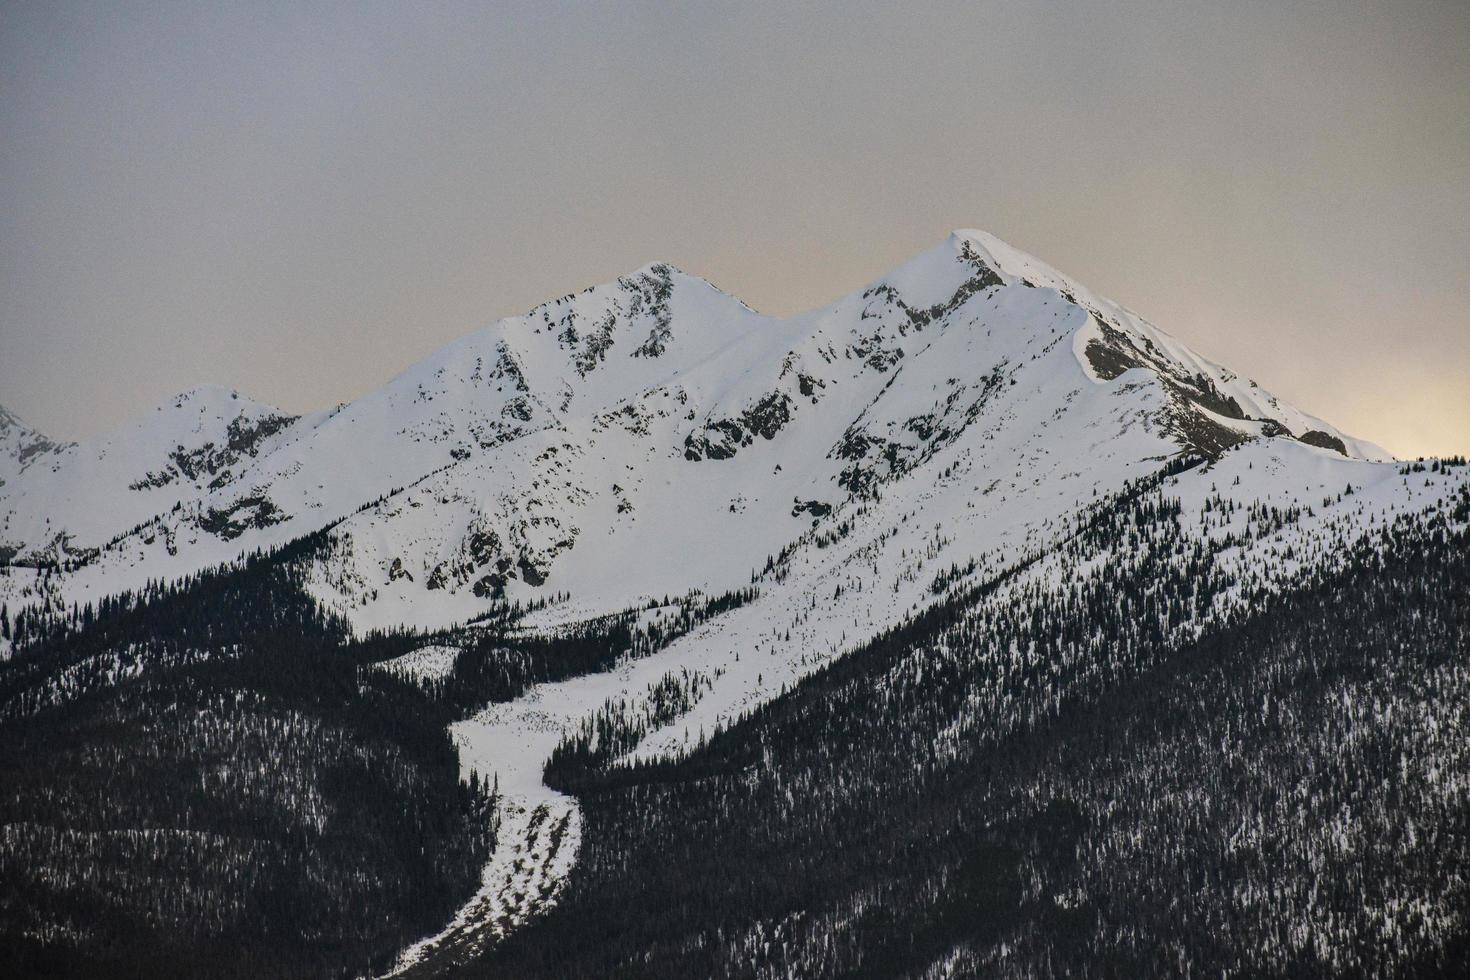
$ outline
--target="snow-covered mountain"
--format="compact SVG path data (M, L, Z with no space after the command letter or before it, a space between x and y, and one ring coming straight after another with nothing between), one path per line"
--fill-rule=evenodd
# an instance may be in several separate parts
M29 427L24 421L0 405L0 488L4 488L37 458L62 449L39 432Z
M732 781L719 808L770 780L747 822L764 834L756 855L823 845L786 829L824 810L867 821L919 771L964 784L989 751L1124 687L1168 692L1199 641L1268 692L1230 682L1206 704L1231 704L1217 747L1260 721L1269 751L1288 716L1309 760L1355 740L1309 728L1317 701L1282 714L1279 701L1324 685L1360 744L1433 745L1425 779L1409 788L1447 815L1470 799L1440 732L1454 730L1463 670L1395 674L1344 694L1330 659L1299 637L1257 679L1255 649L1293 624L1319 634L1321 582L1376 606L1329 646L1382 665L1411 647L1356 639L1385 623L1427 632L1423 648L1442 660L1460 621L1413 603L1455 592L1455 552L1470 517L1470 475L1463 463L1403 464L1205 359L1154 325L981 231L960 231L882 279L819 310L784 319L763 316L703 280L658 263L465 336L354 403L296 418L221 388L192 389L117 432L82 444L56 445L0 410L0 607L58 614L31 618L19 656L0 638L0 723L18 731L47 710L76 711L80 745L116 694L116 724L216 725L208 751L183 738L184 763L221 782L221 807L267 799L314 835L333 825L312 778L288 768L268 793L251 783L308 737L310 761L373 740L375 784L333 781L344 811L387 794L465 820L448 743L441 798L407 776L435 745L412 725L449 726L464 782L494 789L493 849L473 826L438 840L476 862L438 867L420 840L395 837L440 881L456 881L454 917L420 915L416 931L384 932L385 908L424 912L379 868L399 903L362 904L373 971L439 973L469 964L561 901L591 828L598 873L642 901L625 848L666 845L679 804L636 789L587 823L566 773L592 758L615 789L633 766L688 758ZM842 872L823 915L696 929L664 950L719 949L729 965L772 956L763 976L821 974L887 872L853 885ZM1228 955L1247 972L1365 934L1342 915L1317 914L1314 876L1301 904L1278 887L1244 892L1267 925L1297 914L1284 940ZM824 705L854 677L869 691L822 721L836 770L794 794L775 758L811 734L764 735L780 713ZM1456 928L1414 882L1375 904L1349 900L1378 930L1426 951ZM1301 831L1290 862L1313 873L1376 834L1334 817L1329 836ZM1033 934L1021 926L990 951L957 944L925 976L984 972ZM1313 815L1387 784L1358 762L1310 799ZM1268 852L1272 836L1229 812L1225 864ZM230 892L255 852L219 865L226 893L196 899L250 923L256 910ZM299 679L311 697L283 697L273 672L293 669L274 644L323 659ZM373 879L350 859L315 878L335 897ZM159 586L258 552L268 556L171 593ZM1074 883L1058 886L1057 907L1126 894ZM1154 792L1169 775L1149 770L1139 800L1206 799L1205 790ZM241 662L220 693L190 672L230 657ZM1120 829L1094 856L1097 877L1123 844L1153 834ZM758 742L760 755L717 756L708 735ZM1415 857L1416 830L1383 866L1411 857L1415 883L1439 865ZM1041 800L1060 766L1037 767L1022 797ZM89 634L102 597L139 590ZM1397 708L1358 709L1407 677ZM1090 803L1100 828L1118 813L1109 791ZM1435 551L1433 573L1385 554ZM527 975L570 976L545 952ZM957 867L941 862L929 890L945 892ZM173 778L137 791L172 803ZM864 772L850 760L878 753L891 765ZM873 840L895 848L908 831L889 828ZM644 963L650 947L631 944L624 963ZM849 944L860 959L881 946L866 938ZM376 713L413 709L379 731ZM592 886L569 900L598 909ZM74 847L62 834L42 861ZM1225 891L1199 900L1215 915ZM232 788L224 772L255 773Z
M0 548L18 565L55 566L44 588L53 601L84 601L156 578L172 578L330 526L336 547L314 590L361 627L405 623L434 627L470 618L498 602L566 593L583 612L617 609L649 596L733 587L817 522L845 505L887 492L932 493L932 481L904 479L940 457L974 474L972 493L1012 503L1049 494L1061 510L1158 458L1188 451L1213 458L1248 441L1290 442L1339 459L1387 459L1380 448L1349 437L1198 355L1170 335L982 231L960 231L883 279L821 310L785 319L762 316L704 281L660 263L470 334L352 403L297 419L222 388L193 388L116 433L76 445L54 446L6 414L0 434ZM0 582L12 606L40 599L40 581L18 569Z

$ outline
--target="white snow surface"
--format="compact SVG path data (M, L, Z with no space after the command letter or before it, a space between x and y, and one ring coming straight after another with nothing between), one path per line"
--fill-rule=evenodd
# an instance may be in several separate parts
M455 646L435 644L418 648L406 654L372 665L376 668L416 682L439 680L452 674L456 659L461 651Z
M569 591L577 609L610 611L649 596L736 586L811 523L793 502L845 500L843 444L855 435L903 458L904 468L936 451L936 438L994 461L1000 446L1026 456L1075 457L1075 479L1104 479L1093 453L1137 460L1178 451L1152 434L1148 413L1163 411L1144 369L1101 383L1086 365L1085 348L1101 314L1190 373L1207 374L1253 418L1275 421L1297 436L1314 428L1342 439L1351 457L1387 458L1377 447L1353 439L1205 360L1162 331L982 231L964 230L862 291L820 310L782 320L760 315L703 280L659 264L495 324L453 343L358 401L294 420L224 388L194 388L107 437L30 456L22 466L14 446L3 457L12 474L0 488L0 544L26 563L61 562L65 572L40 585L22 570L0 578L0 596L14 607L44 600L69 603L196 571L333 525L334 555L316 577L315 593L359 628L406 624L435 627L467 619L491 605L466 544L486 533L512 565L503 590L511 600ZM764 400L780 402L789 418L767 440L741 419ZM248 433L274 419L266 434L237 452L229 452L231 425ZM717 447L697 462L684 458L691 439ZM996 283L967 295L962 288L980 272ZM749 446L720 430L733 420ZM943 309L926 323L912 314ZM1005 388L985 392L988 376Z

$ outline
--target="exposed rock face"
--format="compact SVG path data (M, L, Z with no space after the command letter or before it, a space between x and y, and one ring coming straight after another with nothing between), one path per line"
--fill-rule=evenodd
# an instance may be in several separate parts
M740 448L750 446L757 436L769 441L773 439L792 418L793 401L786 393L777 391L766 395L735 418L716 419L706 422L704 432L687 436L684 445L686 459L692 461L704 459L720 460L733 458Z
M254 495L241 498L224 508L211 508L197 520L201 530L227 541L234 540L249 531L262 529L287 521L287 517L266 495Z
M1349 455L1343 440L1320 430L1311 430L1301 434L1298 438L1303 443L1321 448L1332 450L1343 456Z
M39 458L64 448L28 426L17 416L0 405L0 487L4 486L8 474L16 475Z
M260 444L297 420L297 416L269 415L253 419L238 417L230 422L222 446L212 441L190 448L178 446L168 455L172 464L169 468L149 473L131 485L132 490L163 487L178 479L198 482L208 477L215 477L209 484L210 489L218 489L230 480L229 468L241 462L243 458L257 455Z

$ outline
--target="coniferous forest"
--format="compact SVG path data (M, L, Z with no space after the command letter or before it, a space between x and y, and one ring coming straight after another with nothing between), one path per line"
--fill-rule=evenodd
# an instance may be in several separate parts
M1470 601L1470 542L1463 511L1398 522L1326 572L1306 573L1283 593L1250 596L1223 622L1184 642L1170 642L1168 624L1231 582L1211 576L1208 560L1167 564L1177 513L1159 496L1113 510L1101 524L1143 544L1137 560L1101 584L989 603L983 587L952 599L821 672L682 759L633 767L603 764L579 737L565 743L547 776L579 795L587 820L580 857L561 905L469 972L489 977L900 976L1460 976L1470 956Z
M673 621L633 631L633 610L554 635L518 634L510 627L525 609L507 608L477 627L430 635L405 630L353 638L344 623L324 613L300 586L307 565L328 543L320 534L228 567L109 598L100 606L5 617L17 653L0 664L0 825L0 939L20 976L354 976L387 971L401 948L443 924L474 889L497 836L493 776L463 778L448 725L490 702L511 700L536 683L607 669L620 659L648 655L699 623L755 598L753 587L714 597L685 596ZM462 650L447 676L417 682L375 666L433 640L452 641Z
M410 683L360 665L401 650L405 637L377 637L355 642L296 585L306 544L171 586L159 586L20 631L31 639L0 671L0 796L0 939L10 976L353 976L387 967L400 947L439 924L474 886L478 867L495 843L491 788L462 782L444 711Z

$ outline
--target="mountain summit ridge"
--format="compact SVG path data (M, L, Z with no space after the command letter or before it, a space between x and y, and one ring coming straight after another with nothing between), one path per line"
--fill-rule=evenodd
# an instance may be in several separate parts
M660 261L469 333L408 367L376 391L331 409L296 417L214 384L188 389L110 435L71 446L35 442L23 461L13 449L0 496L0 547L13 563L59 570L52 598L97 595L153 576L169 578L329 527L350 546L354 597L327 590L366 624L465 617L493 602L574 584L589 595L632 597L610 567L599 577L572 573L563 558L592 527L607 527L634 551L652 549L649 515L682 513L691 531L680 547L734 535L694 580L711 587L731 584L786 543L816 514L869 497L940 455L975 454L1004 434L1016 454L1116 451L1137 426L1153 441L1126 454L1143 459L1183 452L1212 459L1252 441L1286 438L1347 459L1388 459L1382 449L1338 431L1202 357L1172 336L985 231L961 228L887 275L819 309L783 318L758 313L708 281ZM10 577L4 586L18 604L36 599L38 586ZM360 598L415 588L372 614ZM650 591L684 579L682 572L641 582ZM499 551L487 572L483 542L493 538ZM1054 423L1064 414L1079 428L1062 437Z

